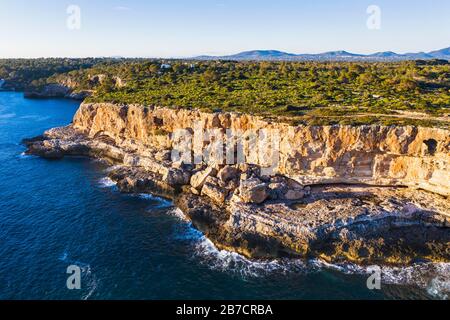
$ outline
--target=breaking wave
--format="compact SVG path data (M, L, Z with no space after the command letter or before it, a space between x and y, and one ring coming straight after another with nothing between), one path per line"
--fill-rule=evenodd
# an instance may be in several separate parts
M278 259L263 261L257 261L251 260L235 252L218 249L211 240L210 240L201 232L195 228L189 220L179 208L175 208L169 212L180 219L182 223L174 236L175 240L188 242L194 248L192 257L209 268L216 270L230 272L240 275L244 278L253 277L261 277L275 272L280 273L297 272L303 272L307 270L308 263L302 260L282 259ZM312 268L308 270L312 271Z
M147 194L141 193L142 194L138 194L138 197L142 199L154 201L154 202L159 203L155 206L152 207L157 209L162 208L168 208L173 206L172 202L163 198L151 194Z
M110 188L116 186L116 182L115 182L111 179L109 177L105 177L101 179L100 179L98 183L101 188Z
M115 166L110 166L104 170L105 173L109 173L117 169L123 167L120 165L113 165Z
M24 152L21 153L16 156L20 159L25 159L36 158L36 156L28 154L27 154Z
M225 272L236 273L244 278L253 277L263 277L272 274L312 273L322 270L334 270L346 274L368 276L372 274L374 267L380 268L382 284L413 286L426 291L429 296L440 299L450 299L450 263L419 263L406 267L369 266L360 266L352 263L338 264L330 264L318 259L305 260L297 259L279 259L260 261L248 259L237 253L225 250L220 250L201 232L196 229L180 209L175 208L169 212L180 219L182 224L174 236L175 240L186 241L194 248L192 257L209 268Z
M450 263L419 263L409 266L400 267L380 266L359 266L351 263L341 264L330 264L323 262L319 262L326 268L337 270L343 273L350 274L371 275L374 267L378 268L381 272L381 282L385 284L414 286L426 291L432 297L440 299L450 299Z

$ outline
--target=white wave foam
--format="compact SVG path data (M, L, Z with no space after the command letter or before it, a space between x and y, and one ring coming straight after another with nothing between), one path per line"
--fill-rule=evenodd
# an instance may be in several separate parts
M250 260L238 253L225 250L220 250L209 240L204 236L199 239L195 245L195 255L201 258L201 263L202 263L213 269L223 271L229 271L238 274L244 278L253 278L266 276L272 273L283 274L305 272L310 272L314 271L313 266L306 261L295 259L285 259L263 260L259 261L255 260Z
M329 269L338 271L347 274L355 274L366 275L371 274L372 266L365 267L350 263L340 264L330 264L318 259L307 260L293 259L279 259L263 261L258 261L250 260L237 253L224 250L220 250L201 232L194 228L192 224L186 216L178 207L170 212L179 218L184 225L180 233L175 236L176 239L190 241L190 244L194 246L193 257L200 258L200 262L212 269L237 273L244 277L260 277L274 272L279 273L283 273L316 272L323 269ZM444 299L449 299L450 295L450 263L423 263L405 267L390 267L384 266L380 267L382 274L382 282L386 284L407 285L413 285L425 290L433 297Z
M426 289L429 294L437 298L444 299L448 299L450 295L450 263L422 263L406 267L382 267L382 280L387 283L415 285L423 289Z
M81 267L82 271L82 275L86 276L85 277L85 281L84 282L88 284L84 286L88 289L88 291L83 297L82 295L82 300L88 300L96 290L98 286L98 281L96 277L92 272L90 265L88 265L84 267L83 266Z
M104 172L106 173L110 173L112 171L122 167L121 165L113 165L115 166L111 166L105 169Z
M37 158L35 157L37 156L26 154L25 152L21 152L23 153L20 153L17 157L21 159Z
M161 208L170 207L172 206L172 202L163 198L150 194L146 194L142 193L137 196L143 199L155 201L159 203L157 207L156 205L156 208ZM152 207L155 208L155 206Z
M179 218L182 223L181 227L173 237L177 240L186 241L194 248L192 257L200 261L200 263L211 269L235 273L245 278L254 277L260 277L275 272L281 273L305 271L307 262L302 260L284 259L267 260L265 261L250 260L243 256L235 252L224 250L219 250L212 241L207 238L204 234L195 228L183 212L179 208L175 208L169 212ZM314 269L310 267L310 272Z
M378 267L381 271L381 282L387 284L415 286L428 292L428 294L436 298L443 299L449 299L450 295L450 263L420 263L409 266L398 267L382 266L361 266L350 263L342 264L331 264L321 261L317 262L325 268L336 270L346 274L356 274L367 275L372 274L373 267Z
M450 298L450 282L448 278L449 275L448 272L444 275L446 276L441 275L434 278L430 281L427 287L427 292L432 296L437 297L443 300L449 300Z
M100 187L104 188L108 188L116 186L116 182L115 182L111 179L109 177L105 177L101 179L100 178L99 183Z
M68 253L65 251L64 250L63 254L57 259L63 262L67 262L68 257Z
M190 221L189 220L186 216L181 209L177 208L175 208L172 210L168 212L170 213L177 217L181 220L186 222Z

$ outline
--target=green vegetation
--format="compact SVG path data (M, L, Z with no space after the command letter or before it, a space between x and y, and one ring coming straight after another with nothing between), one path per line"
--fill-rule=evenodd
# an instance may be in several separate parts
M103 59L85 58L87 59L71 59L48 58L44 59L0 59L0 79L6 80L7 84L7 88L19 90L24 90L31 86L37 87L46 83L46 78L56 74L60 74L75 70L81 70L89 68L107 60Z
M27 72L17 72L33 80L32 86L40 86L44 83L68 83L75 83L75 90L91 90L95 92L87 101L97 102L135 103L145 105L158 105L176 108L197 108L207 111L235 111L281 118L307 123L397 123L416 123L422 119L408 120L389 117L395 111L426 113L431 117L442 117L450 112L450 64L445 61L411 61L391 63L333 62L280 62L188 61L181 60L165 61L140 59L136 60L83 60L67 60L66 72L56 67L57 63L50 60L48 68L37 68L31 77ZM6 79L4 69L10 73L15 67L0 59L0 78ZM171 66L162 68L162 62ZM47 60L41 60L44 66Z

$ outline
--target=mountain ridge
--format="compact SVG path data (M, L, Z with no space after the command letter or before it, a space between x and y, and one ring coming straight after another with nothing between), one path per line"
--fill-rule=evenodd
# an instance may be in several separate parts
M391 61L414 60L426 60L437 59L450 60L450 47L427 52L408 53L401 54L391 51L384 51L371 54L358 54L342 50L325 52L316 54L297 54L276 50L256 50L244 51L233 55L213 56L205 55L194 57L195 60L229 60L250 61L254 60L261 61L336 61Z

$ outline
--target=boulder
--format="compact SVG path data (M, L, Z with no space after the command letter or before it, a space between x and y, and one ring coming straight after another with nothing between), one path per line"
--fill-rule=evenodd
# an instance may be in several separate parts
M201 194L207 196L210 198L215 202L218 204L222 204L226 201L225 200L228 195L228 190L217 185L209 181L204 184Z
M225 187L227 187L225 188L231 191L233 191L239 188L239 180L237 179L233 179L231 180L227 183Z
M239 163L237 166L240 171L243 172L247 172L249 169L249 165L246 163Z
M156 160L161 162L165 161L169 161L171 158L171 151L169 150L163 150L155 153L155 158Z
M226 182L227 182L234 179L238 176L238 169L234 167L227 165L219 171L217 176L221 181Z
M177 162L172 162L171 167L175 169L181 169L183 166L183 162L181 161L175 161Z
M243 202L250 203L261 204L267 199L269 195L267 185L257 178L253 178L246 180L242 180L239 189L239 194Z
M215 168L211 167L207 167L205 170L201 171L198 172L191 177L190 182L191 186L197 189L201 189L205 183L206 179L210 176L213 176L217 174L217 172Z
M301 190L303 189L303 185L302 185L296 181L292 179L285 177L285 180L289 189Z
M270 198L274 200L287 200L292 201L301 199L305 197L307 193L302 185L296 181L292 179L286 177L280 176L275 176L270 179L271 181L268 187L269 189Z
M273 200L283 199L285 194L286 194L287 190L288 189L286 184L281 182L273 182L268 185L269 198Z
M288 190L284 195L284 199L293 201L295 200L299 200L305 197L305 192L301 190L291 189L293 190Z
M117 186L122 192L129 193L135 192L137 188L137 180L131 177L125 177L124 179L117 181Z
M189 190L192 194L196 195L200 195L200 192L195 188L191 187Z
M210 176L205 180L205 184L208 183L219 186L222 188L226 188L227 184L223 182L219 179L216 177Z
M189 172L187 171L175 169L169 169L163 176L163 182L164 182L171 186L178 186L190 184L189 183L191 177Z
M135 167L142 167L149 171L163 175L164 175L168 172L167 171L169 168L159 163L154 161L154 159L149 157L137 155L138 154L130 154L126 153L124 157L123 161L125 165Z

